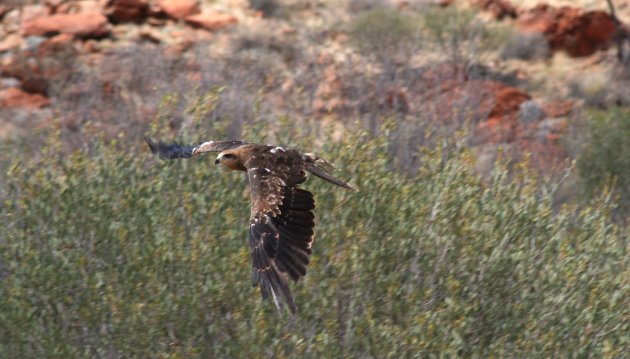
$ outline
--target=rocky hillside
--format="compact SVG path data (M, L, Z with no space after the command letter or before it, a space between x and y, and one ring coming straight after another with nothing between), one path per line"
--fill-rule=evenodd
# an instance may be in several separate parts
M619 0L613 17L606 1L511 2L506 0L439 1L369 0L325 1L273 0L88 0L82 1L44 0L40 1L5 1L0 7L0 138L8 139L60 127L71 144L80 145L90 133L104 131L109 137L124 132L139 138L154 120L175 133L194 124L210 128L219 117L232 120L224 135L238 138L242 124L263 120L273 130L273 123L284 116L316 132L324 125L332 125L342 134L344 128L360 126L376 132L386 121L396 122L397 153L405 164L413 167L415 146L468 127L468 144L476 149L479 171L486 173L500 152L518 160L531 153L531 164L548 172L567 162L573 152L563 140L584 107L627 103L625 54L617 55L627 37L628 4Z

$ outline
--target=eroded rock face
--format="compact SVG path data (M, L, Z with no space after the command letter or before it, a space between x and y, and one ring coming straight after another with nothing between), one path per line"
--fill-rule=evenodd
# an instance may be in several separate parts
M81 38L98 37L106 36L109 32L110 28L106 17L99 13L94 12L90 13L70 14L57 14L48 16L38 17L22 23L22 34L25 36L46 36L58 34L70 34Z
M609 14L603 11L589 11L585 12L579 8L565 7L556 8L546 4L539 5L523 13L519 18L518 27L521 32L528 33L540 33L544 35L552 49L566 51L570 56L577 57L588 56L601 49L607 49L614 39L616 32L615 22Z

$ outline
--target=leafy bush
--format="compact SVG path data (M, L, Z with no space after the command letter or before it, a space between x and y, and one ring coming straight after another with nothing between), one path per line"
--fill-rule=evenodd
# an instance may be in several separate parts
M614 182L614 187L620 200L620 209L628 214L630 209L630 111L617 109L606 111L592 112L592 118L590 118L590 138L584 150L577 163L583 180L589 192Z
M354 44L359 50L368 55L372 56L382 64L400 61L407 62L414 43L418 41L419 27L416 19L410 15L404 14L392 9L382 8L377 8L360 14L349 26L349 32Z
M412 178L394 171L385 140L357 133L340 143L329 142L319 151L338 165L342 175L362 190L357 195L312 178L305 186L316 194L318 223L313 259L304 281L292 286L300 312L295 320L277 314L271 302L262 302L256 290L251 288L250 260L245 238L249 207L242 173L225 173L214 166L212 156L185 161L164 162L151 157L143 147L127 143L124 137L107 144L97 141L84 150L61 157L54 144L42 150L38 159L22 159L13 148L0 151L5 186L0 213L0 260L6 269L0 287L0 351L7 357L379 357L619 357L630 348L627 232L609 222L605 202L581 210L568 206L555 213L552 209L552 192L539 188L539 181L525 171L510 181L500 169L490 183L483 183L474 175L469 154L426 150L417 176ZM277 141L309 149L309 140L288 130ZM265 141L250 130L248 139Z
M461 61L474 63L479 62L482 57L505 46L513 35L511 29L506 26L493 26L481 20L473 10L461 10L454 7L449 7L444 9L436 8L423 13L423 27L432 43L436 45L444 55L457 62Z

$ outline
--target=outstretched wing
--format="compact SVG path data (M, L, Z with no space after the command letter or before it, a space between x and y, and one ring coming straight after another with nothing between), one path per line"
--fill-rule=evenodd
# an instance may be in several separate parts
M155 142L147 136L146 141L152 153L158 154L160 158L167 159L173 159L188 158L208 152L218 152L239 147L248 143L240 140L226 141L211 141L205 142L197 146L179 145L181 144L173 143L169 144L161 142Z
M334 165L312 153L305 153L302 157L305 163L305 169L316 176L336 185L353 191L357 192L359 191L348 183L334 176L330 173L335 169Z
M274 172L273 168L253 167L248 170L249 181L251 190L251 211L249 237L253 269L253 286L260 285L263 299L272 296L277 308L281 311L284 301L292 313L296 313L296 306L287 283L286 274L295 281L306 274L306 268L309 262L314 234L314 215L312 211L315 206L313 196L310 192L296 187L297 183L301 183L304 179L299 179L296 183L290 174Z

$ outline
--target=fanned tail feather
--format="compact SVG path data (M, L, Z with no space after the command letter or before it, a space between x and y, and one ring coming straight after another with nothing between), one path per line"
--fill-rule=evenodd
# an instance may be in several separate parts
M263 299L267 299L271 296L278 311L282 312L284 308L284 302L288 306L291 313L294 314L298 311L294 300L285 278L276 265L272 261L270 270L263 272L254 272L254 277L253 286L260 284Z

